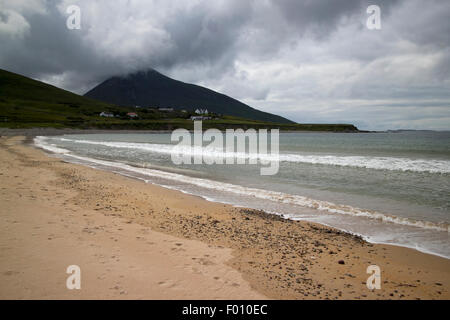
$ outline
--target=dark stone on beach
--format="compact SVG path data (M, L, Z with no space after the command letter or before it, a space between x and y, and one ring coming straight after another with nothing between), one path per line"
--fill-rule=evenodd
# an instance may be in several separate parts
M344 260L339 260L338 263L342 265L346 264L345 263Z
M315 240L317 241L314 241L314 245L317 247L320 246L324 246L324 244L319 241Z

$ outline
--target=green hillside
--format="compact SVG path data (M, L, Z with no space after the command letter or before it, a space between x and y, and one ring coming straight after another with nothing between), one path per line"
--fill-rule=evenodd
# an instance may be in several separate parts
M120 108L108 105L104 103L80 96L62 89L13 73L0 69L0 126L3 127L76 127L88 123L95 123L100 112L117 110L124 111L129 111L130 108ZM100 119L102 123L105 119Z
M78 128L83 129L94 128L103 129L172 130L178 128L193 129L193 122L189 119L192 113L177 111L167 113L149 109L137 109L133 107L122 107L90 99L26 77L0 69L0 127L7 128L34 128L41 127L64 128ZM245 119L231 116L223 116L216 119L203 122L203 128L216 128L220 129L233 128L279 128L283 130L328 131L358 131L353 125L339 124L334 125L310 124L296 124L292 123L284 124ZM117 117L111 118L105 118L98 115L104 111L113 113ZM135 112L139 115L139 119L131 119L126 116L126 112Z

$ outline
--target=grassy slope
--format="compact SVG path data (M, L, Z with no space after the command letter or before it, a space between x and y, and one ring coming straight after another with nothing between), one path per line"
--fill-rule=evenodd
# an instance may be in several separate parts
M112 111L116 109L123 111L130 111L129 108L123 108L111 107L110 105L80 96L44 83L26 77L2 70L0 70L0 126L5 127L75 127L92 122L95 124L99 113L105 110ZM103 123L106 119L98 119Z
M66 127L75 128L128 129L171 130L177 128L193 129L193 121L181 118L187 116L180 113L176 113L169 115L162 113L126 107L115 106L87 98L23 76L6 71L0 69L0 127L17 128L45 127L62 128ZM356 131L355 126L343 124L334 125L324 124L280 124L242 119L235 117L227 116L222 119L203 122L203 127L223 129L228 128L279 128L283 130L331 131ZM140 120L131 120L99 117L99 112L108 111L118 114L124 114L131 111L138 112L140 116Z

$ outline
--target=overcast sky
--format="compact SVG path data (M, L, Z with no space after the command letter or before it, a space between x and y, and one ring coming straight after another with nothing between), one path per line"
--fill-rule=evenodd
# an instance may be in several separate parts
M374 0L370 1L338 0L196 0L190 1L154 0L70 0L0 0L0 68L26 75L81 94L111 76L152 68L176 79L202 85L229 95L261 110L279 114L298 122L319 123L335 122L352 123L363 129L396 129L401 128L450 130L450 0ZM69 30L66 26L67 6L77 4L81 10L81 30ZM365 26L369 15L366 10L369 5L378 5L381 9L381 30L370 30Z

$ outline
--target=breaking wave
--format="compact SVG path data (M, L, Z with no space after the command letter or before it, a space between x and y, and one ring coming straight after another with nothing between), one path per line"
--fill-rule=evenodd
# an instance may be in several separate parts
M204 157L241 158L265 161L273 161L290 162L310 164L360 168L380 170L401 171L450 174L450 161L445 160L425 159L415 159L394 157L364 156L313 155L306 155L291 153L282 153L278 155L259 153L225 152L221 149L210 147L190 147L167 144L136 143L122 142L95 141L59 138L62 141L84 144L99 145L115 148L120 148L140 150L164 154L175 154L187 156L192 156L201 155Z

